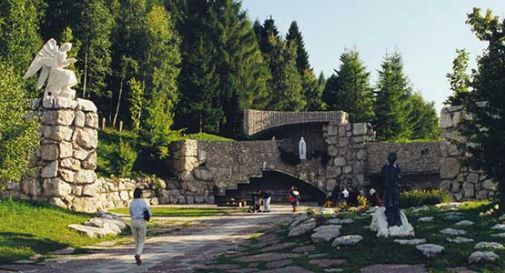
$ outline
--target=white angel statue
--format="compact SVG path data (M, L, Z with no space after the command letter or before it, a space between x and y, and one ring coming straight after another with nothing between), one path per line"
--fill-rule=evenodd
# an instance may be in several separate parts
M56 40L50 38L35 57L24 76L25 79L31 77L40 70L41 70L37 85L37 89L41 89L47 78L47 83L44 94L44 97L52 96L55 97L75 98L75 90L70 89L78 83L76 76L74 72L64 68L76 62L74 58L67 59L67 54L72 48L72 43L65 43L58 47Z

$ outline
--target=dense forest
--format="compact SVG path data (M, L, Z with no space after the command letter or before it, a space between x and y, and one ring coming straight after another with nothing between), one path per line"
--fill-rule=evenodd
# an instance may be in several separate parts
M62 0L38 0L20 1L8 0L1 3L0 52L3 61L11 64L19 74L25 71L33 56L49 38L73 43L72 55L79 61L74 65L79 78L78 96L93 100L110 127L117 127L120 120L124 123L124 127L140 134L150 142L173 129L185 129L187 133L206 132L234 138L242 138L242 111L247 108L287 111L343 110L349 112L352 122L372 122L382 140L436 138L437 117L432 103L425 102L421 96L414 92L403 70L401 56L397 53L385 55L377 83L371 83L369 70L361 60L357 49L346 50L336 62L335 72L327 80L322 73L317 76L310 64L303 36L296 22L292 22L284 37L278 29L273 18L252 22L239 2L231 0L211 1L189 0L89 0L82 1ZM39 95L29 83L32 96Z

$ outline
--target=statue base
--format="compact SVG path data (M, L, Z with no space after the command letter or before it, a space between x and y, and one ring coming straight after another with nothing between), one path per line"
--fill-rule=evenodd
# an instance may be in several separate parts
M371 221L370 229L377 232L377 237L400 237L415 236L414 230L413 226L409 223L407 218L403 210L400 213L402 224L401 226L396 226L388 227L387 219L385 213L385 207L379 207L375 212L372 218L372 223Z

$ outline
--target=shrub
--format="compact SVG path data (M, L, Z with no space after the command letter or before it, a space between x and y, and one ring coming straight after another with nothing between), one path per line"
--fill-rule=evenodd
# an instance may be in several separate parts
M130 176L135 162L137 158L137 153L133 147L128 143L120 140L119 145L119 150L118 148L115 157L117 158L114 162L114 171L122 177L126 177Z
M447 192L439 190L413 190L409 191L403 192L400 195L400 207L404 208L413 207L417 207L425 205L433 205L437 204L451 201L451 197Z

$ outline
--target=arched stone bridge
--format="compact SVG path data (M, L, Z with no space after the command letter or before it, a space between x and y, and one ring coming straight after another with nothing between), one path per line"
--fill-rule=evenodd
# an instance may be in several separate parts
M341 111L297 112L265 111L248 109L244 111L244 132L248 135L252 135L278 127L290 125L313 123L335 123L342 124L348 122L348 113Z

